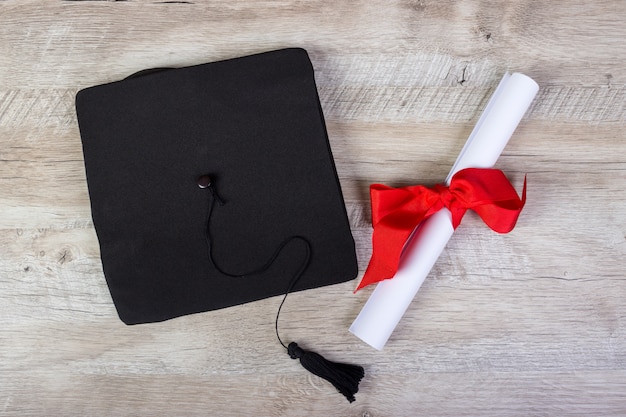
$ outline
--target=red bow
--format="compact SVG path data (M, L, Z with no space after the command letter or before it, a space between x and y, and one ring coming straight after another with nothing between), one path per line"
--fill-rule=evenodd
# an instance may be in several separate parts
M526 195L526 178L521 199L502 171L494 169L469 168L457 172L450 181L450 186L436 185L432 188L421 186L413 186L394 188L379 184L371 184L370 191L372 208L373 240L373 252L366 272L356 291L370 284L392 278L397 271L403 246L417 225L444 207L448 208L452 215L452 224L455 230L468 209L474 210L492 230L501 233L506 233L512 230L525 203Z

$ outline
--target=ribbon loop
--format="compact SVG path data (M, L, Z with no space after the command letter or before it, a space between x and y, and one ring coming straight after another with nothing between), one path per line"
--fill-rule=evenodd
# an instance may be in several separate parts
M397 271L403 247L413 230L423 221L444 207L451 211L454 230L458 227L466 211L470 209L476 212L491 230L501 233L508 233L513 229L525 203L526 195L526 179L525 179L521 198L501 170L483 168L469 168L457 172L452 178L449 186L438 184L431 188L416 186L396 188L374 183L370 188L372 210L373 238L373 252L366 272L356 291L368 285L393 277Z

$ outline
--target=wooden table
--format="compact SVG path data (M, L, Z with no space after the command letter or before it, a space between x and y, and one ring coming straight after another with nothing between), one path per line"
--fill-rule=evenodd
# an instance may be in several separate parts
M0 414L43 416L125 415L251 416L626 416L626 5L622 0L489 1L369 0L345 1L7 1L0 1ZM518 71L533 77L542 88L498 163L519 190L528 174L528 202L513 233L494 234L475 216L467 215L384 350L377 352L346 331L373 290L351 293L357 281L291 295L283 312L285 338L311 345L331 359L364 364L367 373L355 402L350 404L330 386L289 359L272 332L278 297L237 307L175 319L163 323L128 327L119 322L102 274L97 238L92 223L73 96L81 88L119 79L144 68L195 64L291 46L309 50L357 248L361 276L371 254L368 185L376 181L393 185L434 184L443 180L504 71Z

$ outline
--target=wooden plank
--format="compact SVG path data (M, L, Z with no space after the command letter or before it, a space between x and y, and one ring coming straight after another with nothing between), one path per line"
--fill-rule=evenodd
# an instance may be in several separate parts
M623 416L626 412L626 193L626 80L624 47L626 8L619 0L584 1L496 1L360 0L347 2L309 1L34 1L6 0L0 3L0 416L87 415L352 416L415 415L458 416ZM368 186L376 181L392 185L435 184L444 178L504 71L522 71L540 82L540 92L498 163L519 190L528 174L528 202L513 233L493 234L475 215L467 214L383 352L375 351L346 332L371 292L371 287L352 295L356 281L290 295L280 318L281 335L332 359L363 364L367 371L355 404L348 404L329 384L307 373L287 356L274 335L274 320L280 297L155 324L125 327L118 319L103 276L92 220L73 97L80 88L120 79L147 67L191 65L289 46L300 46L309 50L356 245L361 275L372 252Z

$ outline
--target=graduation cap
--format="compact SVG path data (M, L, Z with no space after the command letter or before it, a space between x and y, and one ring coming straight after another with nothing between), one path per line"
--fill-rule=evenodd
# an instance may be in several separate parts
M184 68L146 70L120 81L84 89L77 93L76 103L94 226L98 237L104 274L119 316L127 324L157 322L184 315L223 308L292 292L354 280L358 272L354 245L315 84L312 66L305 49L291 48ZM312 352L305 352L292 342L287 347L278 336L278 315L275 329L281 344L308 369L329 380L352 402L363 372L361 367L341 364L327 376L329 364Z

